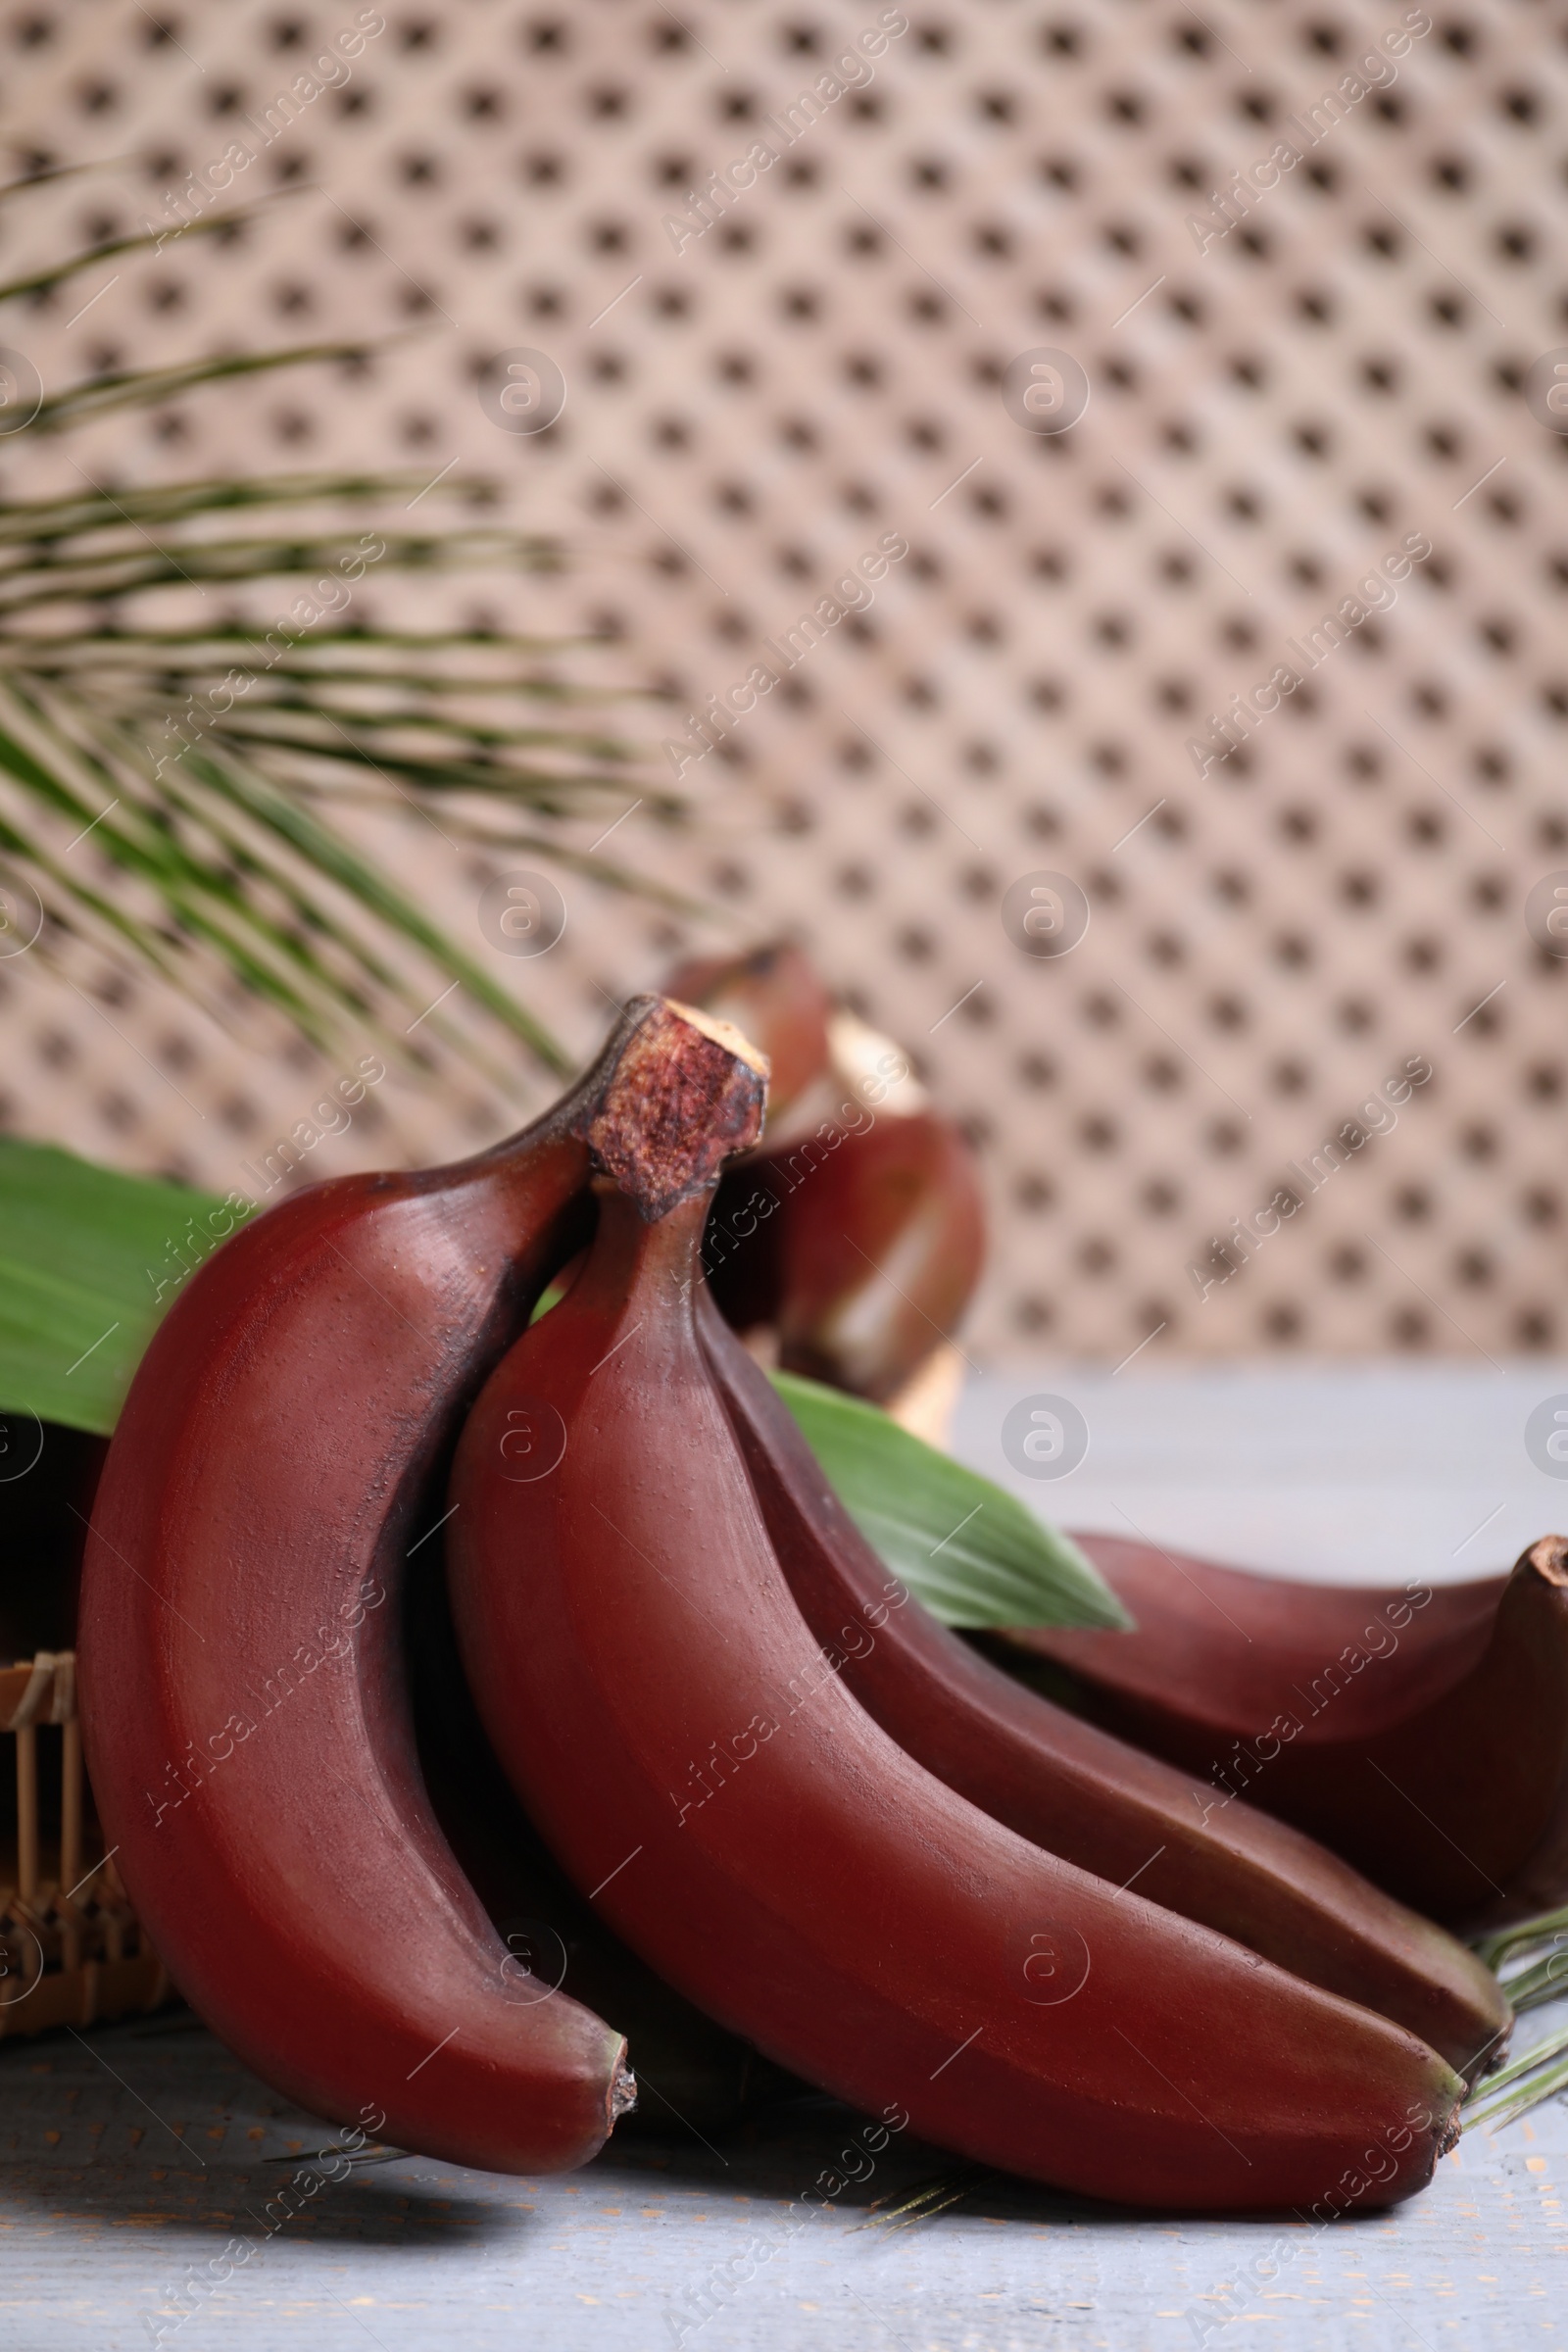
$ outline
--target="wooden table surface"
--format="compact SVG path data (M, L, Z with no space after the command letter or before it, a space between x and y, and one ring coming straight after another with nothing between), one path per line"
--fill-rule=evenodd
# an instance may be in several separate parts
M781 2108L710 2145L690 2132L617 2141L581 2175L524 2182L409 2158L328 2181L307 2165L323 2130L266 2090L190 2017L176 2017L0 2047L0 2348L8 2352L126 2352L158 2342L187 2352L461 2348L468 2352L574 2352L575 2347L807 2352L852 2344L879 2352L1029 2352L1061 2345L1155 2352L1194 2345L1367 2351L1546 2352L1568 2341L1562 2189L1568 2175L1568 2103L1559 2101L1498 2134L1468 2134L1425 2194L1397 2211L1311 2230L1287 2217L1233 2223L1128 2215L989 2177L952 2213L893 2232L866 2224L869 2205L953 2167L931 2149L896 2138L869 2178L815 2215L796 2202L843 2147L856 2119L827 2103ZM1568 1376L1512 1366L1497 1371L1247 1372L976 1380L965 1394L958 1449L1000 1471L996 1433L1009 1404L1034 1391L1077 1396L1099 1441L1070 1489L1012 1482L1062 1521L1118 1528L1123 1510L1168 1542L1355 1576L1479 1571L1564 1517L1517 1435L1528 1409ZM286 2180L312 2184L295 2217L270 2230L266 2206ZM1562 2003L1524 2021L1519 2047L1562 2021ZM1491 1511L1489 1535L1455 1553L1468 1529Z

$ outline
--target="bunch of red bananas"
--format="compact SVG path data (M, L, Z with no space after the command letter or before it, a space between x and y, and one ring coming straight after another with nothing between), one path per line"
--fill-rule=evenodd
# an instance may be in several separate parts
M141 1364L99 1488L84 1574L80 1653L93 1787L127 1886L180 1989L258 2073L325 2120L377 2116L389 2143L488 2169L529 2173L587 2161L637 2094L690 2117L761 2060L974 2160L1113 2200L1209 2210L1392 2202L1423 2185L1452 2135L1465 2082L1500 2053L1510 2014L1494 1980L1463 1947L1300 1832L1052 1703L927 1617L856 1533L766 1382L714 1310L702 1272L703 1228L723 1164L760 1138L767 1064L729 1024L664 998L632 1003L596 1065L546 1119L459 1167L340 1180L303 1192L235 1236L185 1289ZM1565 1592L1558 1550L1530 1569L1545 1597L1560 1714ZM1145 1727L1171 1690L1102 1686ZM545 1287L577 1260L564 1298L534 1316Z

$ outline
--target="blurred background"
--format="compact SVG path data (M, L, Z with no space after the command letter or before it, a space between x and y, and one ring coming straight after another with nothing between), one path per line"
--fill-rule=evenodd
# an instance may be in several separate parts
M895 1035L981 1153L994 1247L963 1345L976 1362L1426 1351L1471 1364L1563 1348L1565 961L1548 917L1568 848L1562 439L1546 402L1568 317L1557 255L1568 64L1561 22L1542 7L1249 5L799 4L354 7L32 0L0 13L15 172L103 165L41 186L0 213L8 285L65 253L159 233L7 308L0 336L43 386L291 344L354 345L349 356L192 388L0 446L0 491L11 501L282 469L396 469L407 493L378 512L414 531L466 476L495 484L485 518L560 542L565 568L359 581L354 623L589 636L573 674L654 692L614 706L614 787L506 843L477 841L385 772L339 818L475 963L578 1056L678 955L793 936L860 1015ZM86 927L0 960L0 1111L9 1130L226 1192L378 1041L368 1022L314 1047L214 966L166 985ZM553 1091L539 1060L493 1023L481 1064L458 1031L398 1009L387 1077L297 1174L446 1158L507 1131ZM493 892L517 867L555 881L565 926L548 952L518 960L496 935ZM160 612L264 629L296 591L190 581ZM705 745L700 715L814 612L821 625L772 689ZM63 818L54 855L122 905L124 871ZM764 138L779 160L722 201L703 188ZM578 870L586 852L674 895L659 904ZM866 553L898 544L881 577L821 607ZM1260 1242L1257 1213L1293 1185L1300 1206ZM249 217L219 235L173 230L240 203ZM1279 141L1300 160L1260 187ZM1279 664L1302 681L1266 708Z

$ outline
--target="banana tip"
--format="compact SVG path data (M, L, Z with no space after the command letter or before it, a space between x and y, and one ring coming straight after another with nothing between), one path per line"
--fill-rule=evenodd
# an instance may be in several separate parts
M629 2066L624 2045L616 2062L611 2086L609 2102L609 2123L611 2130L626 2114L634 2110L638 2102L638 2087L636 2079Z
M594 1101L573 1129L588 1143L595 1163L635 1204L643 1218L652 1223L711 1187L725 1158L754 1145L760 1137L766 1101L768 1061L732 1024L667 999L648 1000L648 1008L621 1042Z
M1520 1565L1527 1561L1544 1581L1559 1588L1568 1588L1568 1539L1560 1535L1547 1535L1527 1547Z

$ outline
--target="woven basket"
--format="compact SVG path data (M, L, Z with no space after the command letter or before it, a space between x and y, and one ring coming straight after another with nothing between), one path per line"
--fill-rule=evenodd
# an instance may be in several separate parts
M172 1995L169 1979L128 1900L111 1854L105 1855L86 1788L75 1700L74 1651L63 1650L0 1669L0 1738L14 1744L16 1844L0 1851L0 2038L99 2022L156 2009Z

